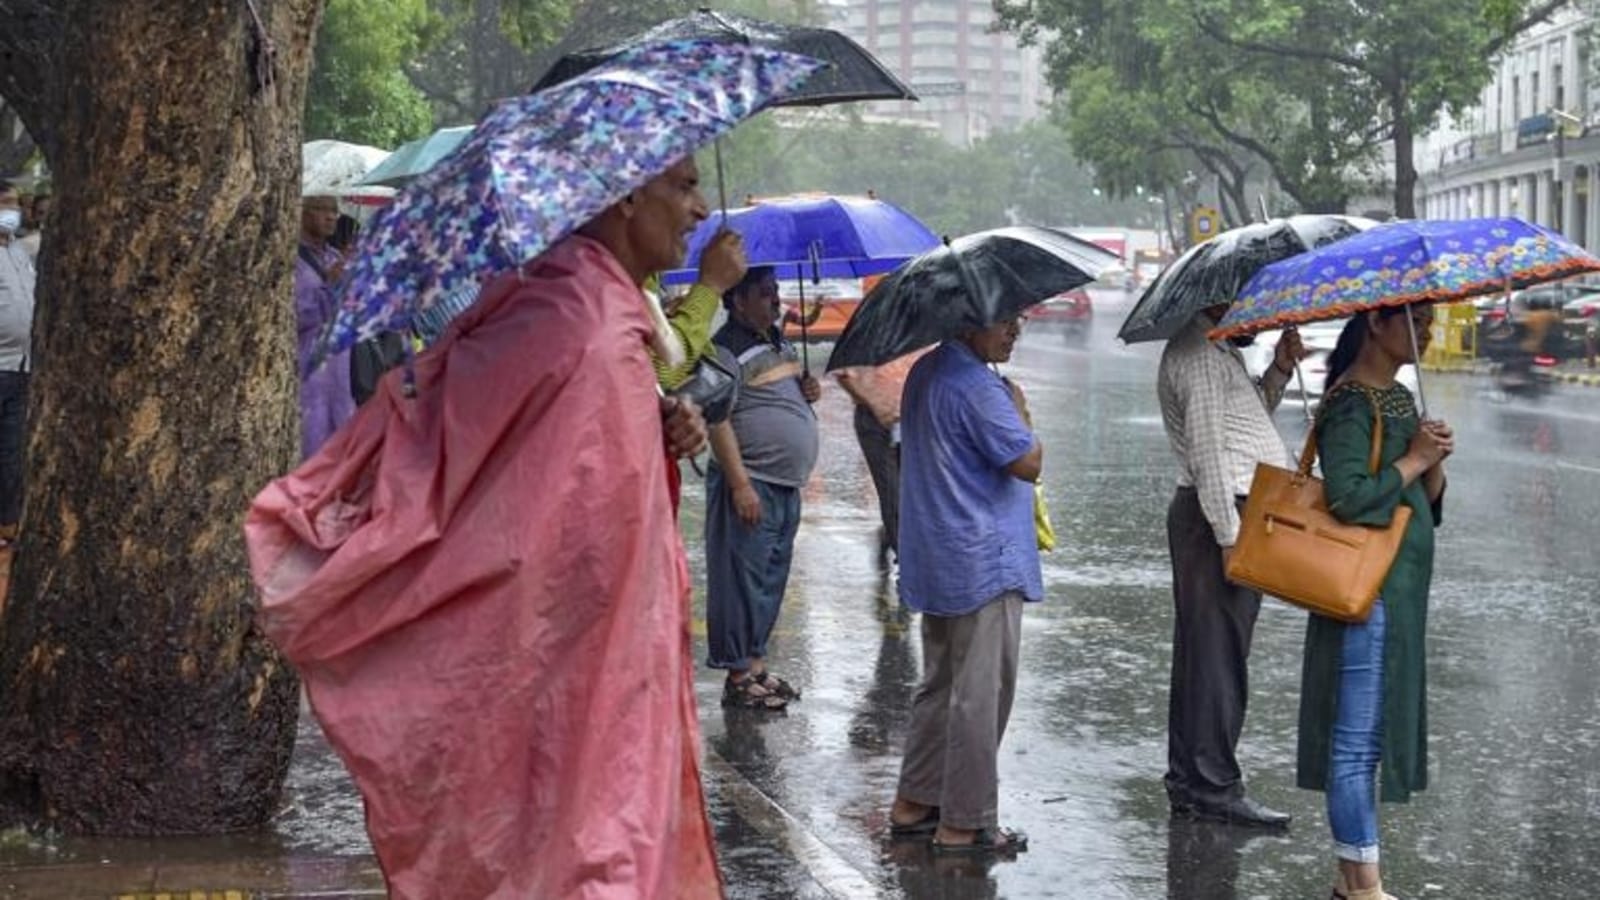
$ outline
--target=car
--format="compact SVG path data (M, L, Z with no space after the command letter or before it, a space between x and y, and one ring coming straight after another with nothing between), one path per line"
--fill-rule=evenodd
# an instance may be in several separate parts
M1087 291L1081 288L1062 293L1048 299L1034 307L1028 314L1027 321L1029 330L1040 329L1061 332L1068 341L1081 344L1087 341L1093 318L1093 307L1091 298Z
M1576 355L1578 350L1582 349L1586 350L1600 335L1600 289L1580 290L1579 296L1568 301L1562 308L1563 331L1569 351Z
M1302 343L1309 353L1301 362L1298 376L1291 376L1285 390L1286 396L1301 397L1303 377L1304 399L1315 400L1322 396L1327 374L1328 362L1347 320L1310 323L1299 327ZM1273 363L1275 348L1281 336L1279 330L1258 334L1254 343L1241 350L1247 369L1253 377L1261 377ZM1397 379L1414 392L1417 384L1415 367L1407 366L1400 369Z

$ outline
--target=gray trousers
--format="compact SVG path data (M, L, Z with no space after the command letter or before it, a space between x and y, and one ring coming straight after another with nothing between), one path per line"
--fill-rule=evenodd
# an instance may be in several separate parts
M996 826L998 809L998 750L1012 709L1018 664L1023 597L1013 590L999 596L972 613L952 618L922 614L923 678L915 694L898 791L900 798L922 805L939 807L941 824L966 830Z
M1221 549L1192 488L1179 488L1168 510L1168 532L1173 568L1175 615L1169 709L1169 766L1165 781L1170 800L1180 804L1222 802L1244 794L1242 775L1235 752L1243 728L1248 696L1248 658L1261 601L1260 593L1225 580Z
M877 493L885 546L898 552L899 487L899 449L893 445L891 431L882 425L868 407L858 404L854 413L854 429Z

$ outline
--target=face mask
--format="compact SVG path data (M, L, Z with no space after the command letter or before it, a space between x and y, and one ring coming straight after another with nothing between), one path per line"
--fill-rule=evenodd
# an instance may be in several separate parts
M22 218L20 210L16 209L4 209L0 211L0 232L11 233L15 233L20 229Z

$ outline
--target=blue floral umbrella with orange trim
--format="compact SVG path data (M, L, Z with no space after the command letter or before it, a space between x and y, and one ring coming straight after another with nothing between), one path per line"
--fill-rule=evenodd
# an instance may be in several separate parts
M1262 268L1246 285L1211 337L1218 338L1245 335L1316 321L1339 319L1372 309L1423 302L1452 302L1600 271L1600 259L1553 230L1515 218L1480 218L1463 220L1393 221Z
M1263 268L1246 284L1228 313L1210 334L1213 339L1240 336L1312 322L1339 319L1384 307L1461 301L1503 290L1509 291L1600 270L1600 259L1554 231L1514 217L1453 220L1406 220L1390 222ZM1413 355L1420 360L1420 345L1412 323ZM1418 397L1424 417L1428 409L1418 381Z

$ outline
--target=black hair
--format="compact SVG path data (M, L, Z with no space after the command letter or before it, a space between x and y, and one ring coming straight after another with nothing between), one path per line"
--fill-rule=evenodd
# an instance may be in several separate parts
M731 310L735 301L747 291L753 289L767 276L773 273L773 266L769 265L749 266L742 280L723 294L723 305L725 309Z
M341 213L336 223L334 234L328 241L329 245L341 251L347 251L353 247L360 234L361 228L360 223L351 216Z
M7 179L0 178L0 193L21 193L13 182Z
M1357 360L1371 330L1367 313L1363 312L1352 317L1341 332L1335 347L1328 359L1324 393L1330 393L1339 380ZM1380 319L1388 319L1400 314L1408 312L1410 307L1406 305L1382 306L1378 311Z

